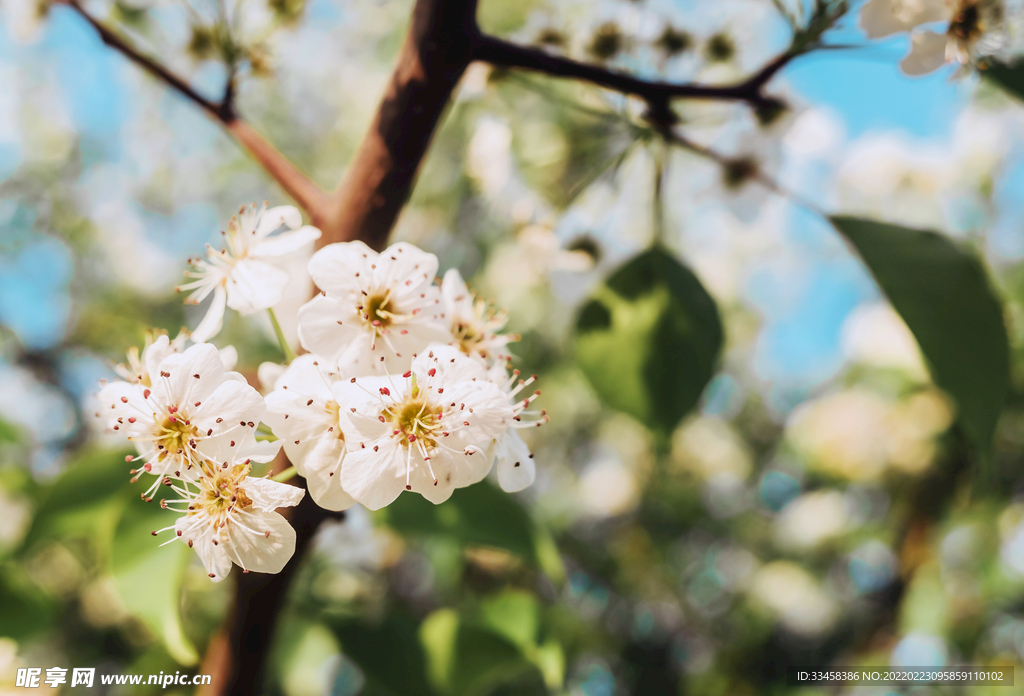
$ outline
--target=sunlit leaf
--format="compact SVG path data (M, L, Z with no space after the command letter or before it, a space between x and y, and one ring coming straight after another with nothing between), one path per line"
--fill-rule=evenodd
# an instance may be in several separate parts
M427 662L427 674L437 693L455 696L475 696L489 693L490 689L535 668L517 647L496 632L466 622L453 609L441 609L428 616L419 629Z
M126 507L115 532L112 550L112 573L124 603L163 643L169 654L184 665L196 664L199 656L184 632L180 615L180 591L184 570L193 553L185 544L176 542L161 546L162 542L172 539L169 531L159 538L152 537L151 532L171 525L176 518L174 514L162 509L156 504L133 500Z
M968 436L985 452L990 449L995 426L1006 400L1009 387L1009 347L1002 306L992 289L985 270L979 260L946 237L936 233L849 217L833 217L832 222L854 246L893 305L914 335L929 365L935 382L956 401L960 420Z
M632 259L615 271L583 307L577 321L576 351L579 364L598 394L607 405L633 416L657 434L667 435L696 403L713 374L723 339L722 327L715 303L695 275L665 250L656 246Z

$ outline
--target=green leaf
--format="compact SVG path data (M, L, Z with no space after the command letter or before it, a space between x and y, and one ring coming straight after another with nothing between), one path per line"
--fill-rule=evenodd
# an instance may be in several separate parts
M21 641L37 632L51 628L49 621L53 614L53 608L44 595L15 568L0 568L0 636Z
M403 696L414 694L426 696L435 693L428 683L426 675L426 659L418 634L418 625L412 617L398 610L391 610L380 624L373 625L358 621L337 621L331 627L340 641L345 655L351 659L360 667L366 679L365 696Z
M427 675L437 693L455 696L483 696L496 686L507 682L522 674L536 669L517 647L501 636L491 631L464 621L455 610L446 608L435 611L422 624L419 631L427 661Z
M667 437L687 412L694 407L713 374L723 339L722 327L715 303L694 274L662 248L655 247L632 259L619 268L583 307L577 321L576 352L579 364L598 394L607 405L631 415L656 433Z
M379 518L397 532L409 536L445 536L454 539L463 545L485 546L503 549L521 557L539 567L554 581L559 582L564 574L557 552L552 550L553 543L545 531L536 527L526 511L511 496L485 480L469 487L456 490L448 501L442 505L434 505L421 496L408 494L402 495L391 505L377 513Z
M129 487L129 475L124 450L92 449L78 457L43 496L31 527L24 540L23 547L28 548L43 538L66 534L90 538L99 543L101 553L105 552L116 516L124 503Z
M487 598L481 605L480 614L482 624L524 650L536 645L539 626L539 606L535 596L522 590L509 590Z
M170 655L184 665L192 665L198 661L198 654L184 632L180 615L180 598L182 577L193 552L185 544L176 541L165 546L159 545L172 538L173 531L155 539L150 532L169 526L177 518L174 514L162 509L155 503L146 503L137 499L127 504L115 532L112 549L112 573L124 603L161 641Z
M973 255L961 249L948 238L936 233L849 217L833 217L832 222L857 250L892 304L914 335L929 365L934 381L955 400L965 432L984 453L989 453L995 427L1006 400L1009 386L1009 346L1002 305L993 291L981 262Z
M1018 62L1011 65L995 62L989 65L981 74L983 78L997 85L1014 97L1024 100L1024 62Z

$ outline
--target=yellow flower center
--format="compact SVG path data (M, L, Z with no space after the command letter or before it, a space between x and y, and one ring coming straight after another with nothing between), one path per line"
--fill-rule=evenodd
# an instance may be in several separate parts
M393 322L394 315L391 310L393 309L391 304L389 294L373 294L366 298L360 309L365 323L372 329L379 333L384 329L388 328Z
M199 434L198 429L179 413L175 413L167 416L160 425L160 434L154 442L160 452L159 459L164 459L168 454L172 455L181 454L190 448L190 442Z
M403 401L394 404L380 414L393 428L392 436L397 438L401 446L408 447L419 444L429 450L437 447L437 438L440 434L442 407L432 405L422 398L419 389L414 387L411 394Z

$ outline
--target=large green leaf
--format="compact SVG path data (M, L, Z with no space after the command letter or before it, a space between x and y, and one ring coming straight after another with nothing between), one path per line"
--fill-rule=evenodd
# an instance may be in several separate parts
M356 620L337 621L331 626L340 642L345 655L354 661L361 669L366 679L365 696L404 696L412 694L427 696L434 693L427 680L425 655L418 635L419 626L412 617L400 611L391 610L380 624L374 625Z
M482 696L495 687L536 669L520 650L505 637L486 628L466 621L454 610L446 608L435 611L423 621L419 632L427 662L427 675L436 692L452 696Z
M1013 96L1024 100L1024 61L1010 65L998 62L990 64L988 68L981 73L986 80L996 84Z
M663 249L656 246L632 259L615 271L583 307L577 322L576 350L579 364L598 394L605 403L636 418L656 433L667 436L697 401L713 374L723 339L723 332L716 305L694 274Z
M832 217L833 224L853 244L883 290L916 338L929 365L935 382L956 401L960 420L968 436L985 452L989 452L996 423L1005 403L1009 386L1009 347L1002 306L993 291L981 262L973 255L961 249L948 238L936 233L849 217Z
M114 521L129 492L129 466L125 462L125 450L91 449L81 454L44 494L23 545L26 549L43 539L59 535L67 535L88 537L99 544L100 554L105 553Z
M452 538L464 545L488 546L507 550L538 566L553 580L560 581L564 573L557 552L545 530L538 528L514 498L486 480L472 486L456 490L448 501L442 505L435 505L418 495L403 494L394 503L378 513L380 519L394 530L409 536L443 536Z
M17 569L0 567L0 636L22 640L40 631L52 628L49 622L53 614L53 607L40 590L25 578Z
M184 665L196 664L199 656L184 632L180 615L180 596L183 573L193 553L184 543L174 542L161 547L162 542L172 539L173 531L166 532L159 538L154 538L150 532L172 525L177 515L159 507L155 502L147 503L137 499L127 504L115 532L112 548L112 573L124 603L162 642L170 655Z

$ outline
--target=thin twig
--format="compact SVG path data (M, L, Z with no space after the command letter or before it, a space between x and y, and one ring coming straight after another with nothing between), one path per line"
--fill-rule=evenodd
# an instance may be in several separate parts
M152 58L144 54L85 10L78 0L58 0L82 17L98 34L104 43L199 107L211 117L221 123L225 129L309 215L314 225L326 219L330 197L262 136L238 116L234 106L235 88L233 75L229 76L222 102L215 102L197 92L183 79Z
M783 53L745 81L732 85L679 84L655 80L645 80L626 73L556 55L537 48L518 45L492 36L480 35L474 45L474 58L501 67L533 70L555 77L584 80L602 87L638 97L652 105L662 105L675 98L706 99L747 102L755 106L769 106L777 101L763 93L763 88L776 73L799 54L792 52Z

